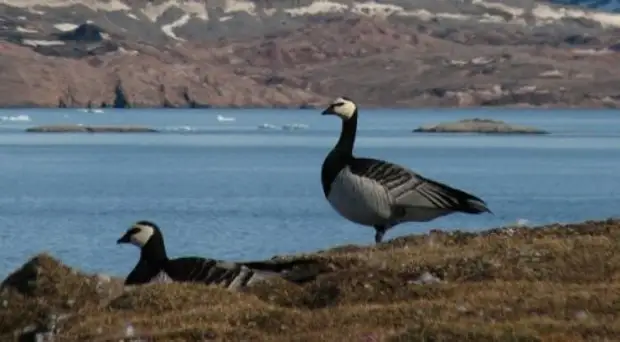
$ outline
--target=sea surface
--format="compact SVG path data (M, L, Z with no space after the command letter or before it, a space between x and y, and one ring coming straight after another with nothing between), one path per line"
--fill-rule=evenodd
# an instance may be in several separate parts
M266 259L278 254L309 252L342 244L373 244L374 230L351 223L340 217L324 199L320 182L320 165L340 133L339 119L320 115L320 110L108 110L98 114L71 109L50 110L1 110L0 118L0 280L35 254L46 250L70 265L92 272L101 272L125 276L138 260L137 248L114 243L135 220L152 220L162 228L170 256L195 255L228 260ZM485 109L481 110L363 110L360 117L356 154L398 162L432 178L476 194L485 200L496 215L455 214L426 223L406 223L388 232L386 240L401 235L425 232L434 228L476 230L517 223L534 225L614 217L620 213L620 111L566 110ZM471 117L487 117L544 128L553 134L542 136L507 136L439 134L415 134L410 131L419 125ZM162 129L161 133L123 134L76 134L24 133L27 127L57 123L94 124L136 124Z

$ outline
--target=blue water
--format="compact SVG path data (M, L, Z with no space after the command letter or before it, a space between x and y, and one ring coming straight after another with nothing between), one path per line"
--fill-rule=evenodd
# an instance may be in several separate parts
M373 229L358 226L341 218L325 201L320 185L320 164L340 133L338 118L320 116L318 110L108 110L100 114L68 110L5 110L0 112L0 279L36 253L47 250L69 264L86 270L122 275L130 271L139 257L136 247L115 245L115 241L135 220L150 219L162 226L170 256L194 254L208 257L237 260L269 258L276 254L307 252L348 243L372 244ZM527 220L534 224L604 218L617 215L620 210L620 113L611 111L494 110L370 110L362 111L356 153L401 163L429 177L474 193L486 200L496 216L455 214L427 223L402 225L387 233L386 240L399 235L423 232L433 228L477 230ZM421 135L410 133L418 125L475 116L490 117L547 129L553 134L544 136ZM23 133L28 126L52 123L115 124L140 124L165 130L159 134L47 134ZM257 129L263 122L278 126L294 123L306 124L309 128L295 131ZM217 114L235 117L235 122L217 122ZM9 121L9 116L28 115L31 121Z

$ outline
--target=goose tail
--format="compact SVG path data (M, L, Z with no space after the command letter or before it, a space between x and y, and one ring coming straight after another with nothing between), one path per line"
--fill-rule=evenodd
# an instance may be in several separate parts
M276 274L289 281L296 283L303 283L314 280L316 277L324 271L321 263L317 260L305 259L299 259L295 260L285 261L273 260L267 261L247 262L241 263L254 272L260 274Z
M474 214L488 213L494 215L494 213L489 209L487 205L483 200L478 198L474 196L471 196L474 198L469 198L466 200L462 210L467 213Z

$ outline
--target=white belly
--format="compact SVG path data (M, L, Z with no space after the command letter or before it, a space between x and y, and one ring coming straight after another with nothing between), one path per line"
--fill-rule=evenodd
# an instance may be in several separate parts
M161 283L171 283L175 281L163 270L156 275L152 278L151 278L149 282L150 284Z
M390 201L386 190L379 184L369 179L357 176L351 173L347 166L337 176L331 186L331 190L327 198L334 209L341 215L351 221L360 224L370 226L386 224L391 215Z

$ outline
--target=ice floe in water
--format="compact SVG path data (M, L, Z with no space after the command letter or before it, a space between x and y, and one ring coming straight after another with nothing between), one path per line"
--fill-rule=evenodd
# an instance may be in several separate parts
M28 115L20 114L22 115L8 116L0 116L0 121L20 122L25 122L32 121L31 119Z

